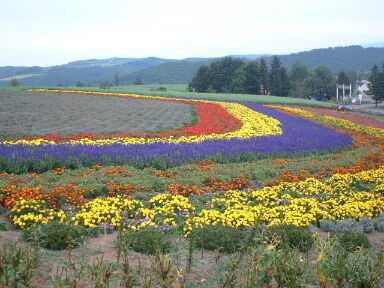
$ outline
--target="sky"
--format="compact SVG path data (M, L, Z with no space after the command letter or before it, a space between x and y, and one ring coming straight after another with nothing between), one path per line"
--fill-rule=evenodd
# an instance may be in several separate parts
M366 44L384 42L384 0L233 0L61 0L0 0L0 66L34 66L47 66L64 64L76 60L118 57L130 58L153 57L180 59L190 57L216 57L243 54L286 54L318 48Z

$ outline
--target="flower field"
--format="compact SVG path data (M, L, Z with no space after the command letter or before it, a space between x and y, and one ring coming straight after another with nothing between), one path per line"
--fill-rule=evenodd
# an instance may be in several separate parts
M299 226L318 225L323 220L359 219L364 216L377 217L383 212L383 154L384 124L369 117L323 108L298 107L277 105L268 107L253 103L235 103L114 93L49 90L50 93L63 93L101 97L133 98L185 103L195 107L199 119L197 123L174 131L143 133L60 135L56 134L3 139L0 148L2 164L0 204L10 210L12 222L18 227L24 229L32 225L56 220L91 227L107 223L116 227L124 225L129 229L139 229L148 225L181 229L187 236L194 227L204 225L221 225L237 227L253 226L257 221L268 225L291 224ZM173 167L204 160L199 167L203 179L198 183L189 184L184 178L178 183L176 177L178 168L173 168L175 172L154 172L151 177L167 179L162 185L152 182L141 185L128 182L134 173L121 166L107 171L102 165L110 163L130 165L139 169L139 163L155 164L161 160ZM89 161L93 166L86 175L104 170L101 186L84 182L74 185L78 180L61 184L37 184L42 177L33 170L37 162L45 165L49 160L54 166L53 172L60 175L71 167L66 167L68 161L75 161L75 167ZM241 165L241 157L247 162L267 157L272 175L260 188L258 175L248 176L245 171L237 175L227 175L226 180L217 179L213 160L222 159L224 165L233 159ZM314 171L302 169L293 174L289 168L312 153L321 153L323 160L312 160L308 166L321 166ZM20 165L30 162L31 176L13 176L6 165L11 161ZM331 160L351 156L355 150L367 154L349 165L332 167ZM156 193L146 201L136 200L133 196L142 193ZM35 90L28 93L46 93L46 90ZM282 172L276 173L278 166L286 167ZM119 177L113 180L115 174L124 175L124 181ZM200 199L197 206L193 203L195 198ZM281 155L290 156L285 161ZM277 154L280 160L273 160ZM77 175L71 179L82 178Z
M0 286L12 278L24 284L33 279L35 287L94 287L119 287L139 287L179 287L308 287L336 287L336 279L362 279L358 287L377 287L383 278L384 252L374 250L366 252L360 248L348 253L331 241L319 239L319 234L357 231L383 240L384 227L384 122L372 116L332 108L277 104L272 101L263 105L249 101L220 101L131 94L38 89L24 92L23 98L29 95L48 101L95 101L94 106L101 116L104 107L117 110L117 121L104 118L105 126L97 120L88 127L84 119L76 122L55 111L60 126L57 131L44 127L51 118L41 119L42 130L0 130L0 229L0 233L22 233L26 239L51 250L61 241L67 249L69 265L47 276L47 267L63 261L63 254L38 250L47 262L40 267L28 269L44 274L27 274L19 266L16 274L0 271ZM84 257L88 264L76 261L72 245L77 244L72 238L81 231L98 238L87 238L88 243L98 242L96 251L85 248ZM174 251L164 251L146 259L142 253L152 253L164 236L173 238ZM5 263L16 263L8 255L19 255L13 245L0 251L0 259ZM276 238L279 233L299 233L291 240ZM240 240L247 244L231 257ZM31 252L26 252L26 263L35 259ZM139 232L138 243L123 237L134 237ZM132 111L131 117L120 116L127 111ZM93 256L101 251L103 256L94 260ZM93 111L81 110L76 117ZM79 129L71 129L72 125L84 125ZM33 120L45 116L29 115ZM123 104L134 107L124 111ZM154 116L140 119L146 113ZM205 249L216 249L215 255ZM104 256L113 262L103 262ZM70 231L74 234L62 239ZM363 267L365 272L355 272Z

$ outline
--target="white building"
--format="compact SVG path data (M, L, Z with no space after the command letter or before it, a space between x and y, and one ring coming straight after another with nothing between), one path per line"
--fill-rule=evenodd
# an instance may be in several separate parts
M366 80L361 80L363 81L360 81L357 87L358 94L360 94L362 95L362 99L367 100L372 100L372 99L371 95L368 95L369 88L368 85L370 82Z

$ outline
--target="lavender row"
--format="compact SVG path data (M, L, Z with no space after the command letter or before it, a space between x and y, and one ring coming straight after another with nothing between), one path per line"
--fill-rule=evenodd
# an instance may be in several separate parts
M241 103L252 109L280 120L284 131L283 135L262 136L249 139L227 139L209 140L199 143L181 143L177 144L167 143L142 144L126 145L119 144L105 145L72 145L66 144L30 146L26 145L0 145L0 157L16 160L21 159L44 159L48 156L64 159L83 157L97 161L103 162L103 159L116 159L121 162L144 161L161 157L170 158L177 165L214 156L231 157L242 154L268 155L278 153L298 153L315 150L326 151L345 148L353 143L352 137L341 133L308 120L282 113L271 108L252 103Z

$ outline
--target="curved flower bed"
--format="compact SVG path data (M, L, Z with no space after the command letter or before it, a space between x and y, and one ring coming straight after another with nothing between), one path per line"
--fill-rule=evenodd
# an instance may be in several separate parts
M139 229L149 226L156 226L170 228L181 227L187 235L195 228L207 225L220 225L236 227L242 227L253 226L257 221L271 225L292 224L298 226L307 226L327 219L340 220L349 218L359 220L362 216L375 217L384 212L383 180L384 176L384 167L379 169L366 171L354 174L336 174L324 181L311 178L295 183L285 183L272 187L265 187L261 190L247 191L228 191L217 195L209 200L205 200L202 207L195 207L187 197L166 193L158 194L146 202L133 199L128 199L121 196L98 198L89 201L78 208L74 207L67 211L60 209L51 209L46 200L26 199L22 198L14 202L10 210L13 222L22 229L40 223L44 223L56 220L63 222L71 222L89 227L96 227L102 224L109 224L115 226L123 225L129 229Z
M199 137L207 140L194 143L171 143L159 142L155 143L126 145L118 143L103 145L87 144L87 140L76 144L34 145L17 144L9 145L0 143L0 156L11 159L16 162L23 159L45 159L48 155L59 159L80 158L90 158L99 163L109 163L114 161L118 163L132 163L136 161L155 161L160 158L166 158L166 161L171 161L173 166L213 156L232 157L242 154L257 154L259 158L266 154L283 153L298 153L315 150L326 151L345 148L353 143L352 137L305 119L292 116L257 104L249 103L245 106L250 110L264 114L281 122L281 128L285 133L278 135L251 137L247 134L243 137L210 139L204 135Z
M169 137L205 135L226 133L236 131L242 126L242 122L231 114L225 108L218 104L212 103L187 103L194 105L199 116L199 121L197 124L189 126L179 130L161 132L151 133L135 133L115 134L105 135L85 134L70 136L68 136L57 134L48 135L43 137L30 136L21 138L9 138L3 143L12 144L38 144L43 141L50 144L70 142L73 141L78 141L82 139L93 139L134 138L164 138Z
M90 134L67 137L60 135L49 135L45 137L28 137L23 139L4 141L2 142L9 145L16 144L38 145L43 144L56 144L56 141L73 144L84 144L105 145L117 143L127 144L138 144L164 142L169 143L177 143L186 142L191 143L204 141L210 139L235 138L239 137L244 138L248 138L265 135L274 135L281 134L283 130L279 127L280 122L268 116L259 113L240 104L236 103L215 102L198 100L170 99L162 97L146 96L115 93L90 93L89 94L98 95L113 97L152 99L171 102L179 102L192 104L196 105L200 120L198 124L187 127L181 130L162 133L155 133L140 135L136 135L132 133L116 135L99 136ZM39 92L47 92L70 93L74 91L48 90L44 90L32 90ZM88 94L82 91L77 93L82 94Z

